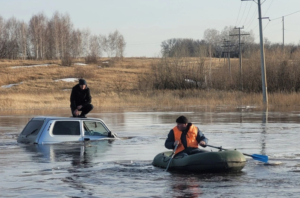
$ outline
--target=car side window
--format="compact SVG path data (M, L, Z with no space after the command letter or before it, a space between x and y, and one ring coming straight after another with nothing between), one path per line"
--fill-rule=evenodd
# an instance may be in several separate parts
M84 121L83 124L86 137L87 136L108 136L108 132L110 132L104 127L103 123L95 121Z
M56 121L53 128L53 135L80 135L80 125L79 121Z

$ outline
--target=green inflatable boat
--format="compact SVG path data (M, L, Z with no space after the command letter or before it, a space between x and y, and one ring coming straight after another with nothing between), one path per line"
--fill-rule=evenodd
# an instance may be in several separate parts
M227 150L223 151L211 152L205 150L201 150L204 152L188 155L182 156L184 155L174 157L171 162L169 166L168 170L181 170L197 172L237 172L242 170L245 165L246 161L244 155L240 152L236 150ZM152 165L166 169L168 165L170 158L171 160L172 151L168 151L157 154L152 163Z

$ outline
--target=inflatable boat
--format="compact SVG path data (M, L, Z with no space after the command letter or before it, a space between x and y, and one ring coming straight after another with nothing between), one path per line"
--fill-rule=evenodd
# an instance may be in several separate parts
M200 150L203 152L190 155L183 155L175 156L171 161L168 170L180 170L196 172L238 172L242 170L245 165L246 161L244 155L240 152L236 150L229 150L223 151L211 152L204 150ZM152 165L166 169L171 158L172 151L168 151L157 154L153 160Z

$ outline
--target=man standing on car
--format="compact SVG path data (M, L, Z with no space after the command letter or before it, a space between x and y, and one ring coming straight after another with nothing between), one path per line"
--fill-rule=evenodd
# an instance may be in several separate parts
M72 88L71 96L70 96L71 110L73 117L79 117L86 118L86 115L93 109L93 105L91 104L91 100L92 98L90 94L90 90L87 86L87 84L85 80L83 79L79 79L79 83ZM81 110L81 114L79 114L80 112Z

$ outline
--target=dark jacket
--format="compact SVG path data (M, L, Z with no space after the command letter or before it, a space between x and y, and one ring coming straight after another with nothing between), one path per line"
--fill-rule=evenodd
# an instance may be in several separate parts
M72 90L70 98L70 105L71 109L75 109L78 107L76 106L90 104L92 98L90 94L90 90L87 86L84 90L81 89L79 83L72 88Z
M173 129L171 129L168 135L168 137L165 142L165 147L168 149L173 149L175 148L174 144L175 140L174 133ZM183 131L182 130L181 141L184 146L186 150L187 148L187 146L186 135L189 129L192 124L193 123L188 123L187 129ZM202 133L197 126L198 130L198 131L196 139L198 143L201 141L205 141L207 145L208 140Z

